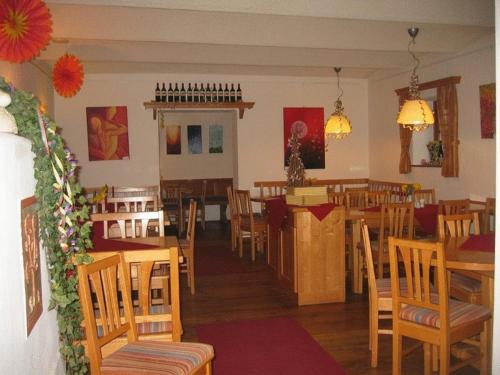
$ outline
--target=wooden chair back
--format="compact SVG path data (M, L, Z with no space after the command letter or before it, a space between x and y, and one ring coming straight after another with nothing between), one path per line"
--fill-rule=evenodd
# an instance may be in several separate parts
M194 247L194 242L196 225L197 209L197 202L193 199L191 199L190 202L188 214L188 218L186 234L186 240L193 242L193 249Z
M350 209L354 208L356 209L360 209L365 208L365 193L368 191L364 189L352 188L346 188L346 192L347 208ZM352 189L357 189L355 190L350 190Z
M340 192L336 192L332 190L328 189L328 196L329 202L339 206L346 206L347 204L347 197L346 193Z
M148 226L158 226L158 236L164 236L164 214L162 209L158 211L138 212L97 213L89 215L92 222L103 222L104 228L104 239L110 238L109 223L115 221L118 223L119 232L119 236L111 236L116 238L118 237L125 238L129 237L136 238L139 233L139 237L148 237Z
M386 204L390 203L390 195L389 191L366 191L365 194L365 207L372 207L381 206L382 204Z
M252 204L250 198L250 190L235 190L235 196L236 206L238 217L240 222L243 220L249 220L251 223L253 220L253 215Z
M254 183L254 187L259 187L260 197L273 196L277 196L282 195L286 193L287 181L257 181Z
M235 203L235 199L232 187L230 186L229 185L226 189L227 196L228 198L228 202L230 214L231 219L236 218L237 218L238 213L237 212L236 204Z
M438 235L440 241L444 241L446 237L468 237L471 233L472 228L472 234L476 235L480 234L480 230L479 217L477 212L472 213L452 215L438 215Z
M455 200L439 200L438 205L439 203L438 213L445 215L452 215L466 213L470 211L470 199L457 199Z
M482 232L485 234L490 233L493 229L494 231L495 217L495 211L496 199L494 198L487 198L486 201L485 207L483 224L483 228Z
M413 194L413 198L415 202L419 202L423 199L426 205L427 204L436 204L436 200L435 189L418 189L420 190L415 190Z
M123 254L117 254L87 265L81 265L77 266L79 283L80 302L84 318L89 357L92 374L100 374L100 368L103 357L103 347L126 333L128 342L137 341L137 334L130 294L129 276ZM122 291L123 314L120 313L120 304L118 298L118 290ZM97 314L94 310L95 308L92 298L92 291L95 291L97 309ZM101 329L102 335L98 337L98 322Z
M114 208L113 212L130 212L153 211L158 211L158 195L151 195L149 196L129 196L113 197L107 198L107 204L112 204Z
M372 252L370 239L368 227L363 220L362 223L362 234L364 249L366 267L368 279L368 285L369 291L371 298L376 298L377 294L376 277L374 266L373 254Z
M123 197L144 196L156 196L158 199L160 196L160 185L149 185L151 186L133 187L118 187L114 186L111 190L111 197Z

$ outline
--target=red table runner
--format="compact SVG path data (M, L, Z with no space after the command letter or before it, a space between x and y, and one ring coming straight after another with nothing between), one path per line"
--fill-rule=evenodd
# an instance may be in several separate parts
M288 211L288 207L298 207L307 208L320 222L335 208L335 204L331 203L327 203L319 205L311 206L307 206L287 205L282 198L275 198L266 200L266 208L269 225L276 229L281 228L286 218Z
M493 252L495 249L495 236L494 232L489 234L481 235L472 235L460 246L460 250L474 251L478 251Z
M156 249L160 247L154 245L133 243L125 241L118 240L112 239L106 239L98 237L93 237L92 241L94 245L94 249L89 249L89 251L99 252L97 251L116 251L137 250Z

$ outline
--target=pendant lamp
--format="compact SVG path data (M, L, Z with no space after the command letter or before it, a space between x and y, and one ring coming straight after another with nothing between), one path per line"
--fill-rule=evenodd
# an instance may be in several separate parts
M413 131L420 131L425 129L429 126L434 124L434 115L427 102L421 99L418 84L418 76L416 72L420 62L416 55L411 51L410 47L415 44L415 38L419 32L419 28L411 28L407 30L411 38L411 39L408 45L408 51L413 58L415 63L415 65L412 71L408 93L408 98L400 109L397 119L398 124Z
M349 119L345 116L344 111L343 105L341 99L343 94L343 90L340 86L340 81L339 74L342 68L338 67L334 67L337 77L337 87L340 93L335 103L335 110L330 116L326 123L325 128L325 136L328 140L329 138L338 139L342 139L349 135L352 131L352 127Z

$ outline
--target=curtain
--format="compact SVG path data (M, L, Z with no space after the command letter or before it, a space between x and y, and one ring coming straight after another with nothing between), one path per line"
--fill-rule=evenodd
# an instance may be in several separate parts
M399 168L399 174L407 174L411 172L411 163L410 148L412 137L412 131L399 125L400 138L401 148ZM401 95L399 98L400 109L404 103L406 99L406 94L405 96Z
M443 149L443 161L441 174L445 177L458 177L459 173L458 146L459 142L458 137L458 103L457 98L456 85L452 84L451 85L439 86L437 89L437 96L439 124Z

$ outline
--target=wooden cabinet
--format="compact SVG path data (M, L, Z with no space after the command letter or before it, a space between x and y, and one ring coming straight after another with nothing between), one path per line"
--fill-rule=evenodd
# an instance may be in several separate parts
M272 226L268 225L268 232L267 255L267 261L269 266L275 271L277 276L280 277L279 271L280 267L280 256L282 237L282 233L280 229Z
M345 302L345 210L340 207L333 209L321 222L307 208L291 208L285 225L281 232L281 249L279 253L280 260L279 265L279 275L284 286L296 294L298 305L302 305L337 302ZM277 241L271 237L278 235L279 231L270 231L270 242Z

